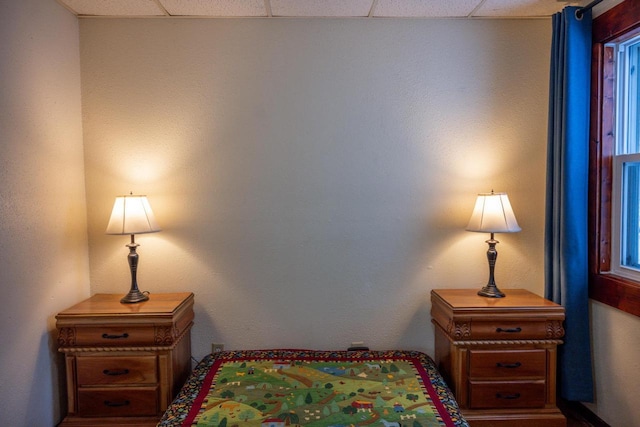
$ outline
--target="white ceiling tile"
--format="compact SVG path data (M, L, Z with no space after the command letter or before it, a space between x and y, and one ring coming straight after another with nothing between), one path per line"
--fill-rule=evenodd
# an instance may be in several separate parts
M386 17L441 18L454 17L505 17L510 18L547 17L561 10L568 5L585 5L590 0L56 0L80 16L171 16L236 17L263 17L267 16L282 17ZM613 3L620 0L608 0Z
M365 17L369 15L374 0L270 0L272 13L273 16L295 16L299 17L303 16L310 17Z
M59 0L79 15L102 16L149 16L166 15L165 11L153 0L102 0L98 1L94 0Z
M572 5L581 5L580 1L537 0L536 0L486 0L473 16L500 17L530 17L549 16L562 10L565 6Z
M481 2L481 0L382 0L378 0L373 15L377 17L467 17Z
M608 10L621 3L622 3L623 0L606 0L593 7L592 11L593 15L594 18L602 14Z
M171 16L202 16L225 17L246 17L267 16L264 0L159 0Z

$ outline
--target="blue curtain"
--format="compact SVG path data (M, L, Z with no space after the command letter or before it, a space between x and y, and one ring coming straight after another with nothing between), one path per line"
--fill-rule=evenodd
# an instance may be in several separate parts
M559 395L567 400L593 402L593 384L591 358L588 289L588 176L591 40L591 11L586 12L579 20L576 16L577 7L568 7L552 17L553 32L552 39L547 166L545 245L545 296L565 307L566 312L564 344L558 348L558 373Z

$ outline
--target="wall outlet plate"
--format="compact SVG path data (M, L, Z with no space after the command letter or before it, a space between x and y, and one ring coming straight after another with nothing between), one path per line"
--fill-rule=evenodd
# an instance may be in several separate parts
M353 341L350 347L346 350L351 351L369 351L369 348L366 346L364 341Z
M212 353L218 353L224 351L224 344L222 343L212 343Z

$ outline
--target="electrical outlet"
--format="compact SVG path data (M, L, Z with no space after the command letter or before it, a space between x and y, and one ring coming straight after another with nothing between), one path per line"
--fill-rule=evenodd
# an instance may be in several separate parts
M350 347L346 350L351 351L367 351L369 350L364 341L356 341L352 342Z
M224 349L224 344L222 343L212 343L212 353L218 353L223 351Z

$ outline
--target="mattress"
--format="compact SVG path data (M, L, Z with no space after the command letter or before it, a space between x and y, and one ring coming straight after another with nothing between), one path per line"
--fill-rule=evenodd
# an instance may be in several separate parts
M363 426L367 425L391 427L468 426L460 412L451 392L428 355L414 351L328 351L283 349L285 350L253 350L222 352L208 355L199 362L189 378L163 416L158 427L197 426L233 427L238 426L280 427L292 425L310 427Z

